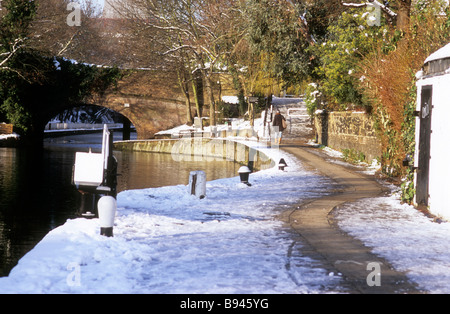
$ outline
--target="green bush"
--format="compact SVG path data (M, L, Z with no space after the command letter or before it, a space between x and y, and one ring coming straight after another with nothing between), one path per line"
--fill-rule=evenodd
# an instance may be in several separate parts
M369 26L365 10L350 10L352 11L342 13L341 17L333 24L328 29L329 36L325 42L312 48L319 57L321 61L321 65L316 71L322 79L322 92L332 101L339 106L341 110L345 110L351 107L361 107L368 106L364 99L359 86L360 82L363 78L360 74L360 62L368 53L386 37L387 31L386 26Z
M366 160L366 158L365 154L361 152L357 152L356 150L352 149L343 149L342 151L343 155L343 159L347 162L356 163L365 162Z
M320 90L320 87L315 83L311 83L306 87L305 94L305 101L307 109L308 114L312 117L317 109L322 107L321 106L321 98L322 94Z

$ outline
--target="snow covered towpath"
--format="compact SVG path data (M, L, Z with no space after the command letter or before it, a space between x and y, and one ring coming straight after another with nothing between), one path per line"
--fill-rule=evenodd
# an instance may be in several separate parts
M334 222L331 213L337 206L367 198L373 198L381 196L386 190L371 177L351 170L342 165L326 161L317 150L313 150L310 146L299 143L283 145L283 149L299 158L303 164L311 170L316 169L336 182L340 188L335 194L304 203L300 206L295 206L283 214L283 219L303 237L326 261L331 268L342 274L351 287L353 293L420 293L416 285L411 282L404 273L395 270L388 261L374 254L359 240L343 233ZM362 202L358 205L364 206Z

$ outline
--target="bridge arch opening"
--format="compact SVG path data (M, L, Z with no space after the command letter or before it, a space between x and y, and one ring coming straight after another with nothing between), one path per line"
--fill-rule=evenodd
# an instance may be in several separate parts
M106 107L94 105L81 105L65 109L55 114L47 121L44 132L47 134L67 131L80 132L86 132L98 129L102 129L104 124L109 125L110 129L123 130L123 135L122 140L130 140L132 133L137 131L134 124L123 114ZM121 140L120 138L116 138L116 140Z

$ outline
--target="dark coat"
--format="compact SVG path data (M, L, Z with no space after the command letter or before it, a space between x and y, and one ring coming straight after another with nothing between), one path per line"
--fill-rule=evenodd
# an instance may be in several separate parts
M285 117L279 113L276 113L273 120L273 126L277 126L279 127L279 131L284 131L285 128L283 128L282 121L283 120L285 120Z

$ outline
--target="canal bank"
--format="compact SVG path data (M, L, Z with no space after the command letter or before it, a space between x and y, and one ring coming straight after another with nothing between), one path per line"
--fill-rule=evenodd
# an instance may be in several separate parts
M269 147L265 142L236 141L231 139L215 138L182 138L180 139L139 140L133 141L118 141L114 143L114 149L120 151L146 152L170 154L175 161L189 161L193 160L198 161L233 161L243 165L248 166L254 171L264 170L274 167L276 162L260 150Z
M14 147L12 148L19 146L19 135L15 134L0 134L0 148L3 147Z
M76 152L87 152L90 148L94 152L101 152L102 132L90 134L82 134L44 139L43 149L36 150L24 148L0 148L0 277L8 275L11 270L23 256L33 248L47 233L71 219L76 217L80 204L80 194L71 183L72 172ZM118 161L118 191L176 185L188 183L190 170L202 170L206 172L209 180L213 180L237 176L237 172L240 166L234 162L224 161L211 161L206 163L199 161L176 162L170 154L146 153L122 151L116 151L115 155ZM121 138L121 132L115 132L117 138Z
M329 193L330 180L304 170L296 159L278 149L270 148L257 148L273 160L284 158L288 166L284 172L274 167L250 174L250 186L241 183L238 177L208 181L206 187L206 198L200 199L190 194L186 185L168 186L157 188L124 191L119 193L117 199L118 208L115 222L113 239L100 236L98 219L72 219L49 233L40 243L21 260L8 277L0 278L0 293L224 293L228 294L239 293L326 293L345 292L339 275L327 272L320 263L302 253L302 243L290 228L286 228L276 216L299 201L318 198ZM248 141L254 149L261 144Z
M448 238L450 234L450 224L437 224L409 206L403 205L393 196L380 196L386 189L360 173L365 169L340 169L341 174L337 176L335 170L342 162L328 158L305 144L288 143L280 150L264 149L273 161L283 157L289 165L286 171L280 171L276 167L255 173L250 176L252 187L240 184L238 178L214 180L207 183L207 197L201 200L188 194L186 185L166 186L161 188L124 191L118 194L118 212L114 229L114 238L100 237L98 220L75 219L52 231L24 258L8 277L0 278L0 293L284 293L415 293L423 291L446 293L450 290ZM289 226L284 227L279 217L288 217L298 233ZM371 198L347 204L345 194L353 202L368 192ZM400 270L389 279L390 268ZM328 246L326 250L314 247L314 240L317 245ZM322 165L313 165L320 154ZM355 248L363 253L364 259L359 259ZM358 278L350 278L352 266ZM381 278L381 287L377 286L377 277ZM419 288L408 280L417 281ZM322 169L324 176L316 169ZM291 148L293 154L286 153Z

